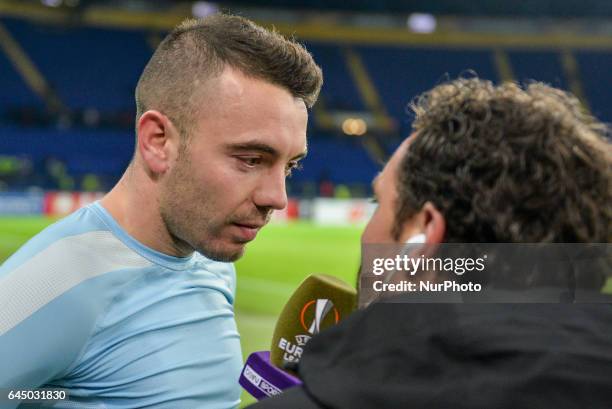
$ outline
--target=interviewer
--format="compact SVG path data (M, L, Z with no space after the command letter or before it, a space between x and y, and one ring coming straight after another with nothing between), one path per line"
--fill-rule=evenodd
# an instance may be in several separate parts
M362 235L364 245L381 243L434 245L442 243L603 243L608 246L612 235L612 155L606 127L583 112L575 98L559 90L535 82L524 89L514 84L495 85L478 79L461 79L437 86L415 102L414 134L401 144L373 185L379 206ZM469 408L514 409L609 408L612 401L612 307L609 303L589 304L553 303L539 304L537 298L523 299L528 303L486 304L439 303L409 304L409 293L373 303L332 328L314 337L306 347L297 371L305 384L251 406L258 409L288 408L297 409ZM582 284L597 297L608 272L596 269L584 272ZM536 285L541 276L521 275L503 277L523 286ZM362 289L362 307L370 303ZM548 277L565 272L553 270Z

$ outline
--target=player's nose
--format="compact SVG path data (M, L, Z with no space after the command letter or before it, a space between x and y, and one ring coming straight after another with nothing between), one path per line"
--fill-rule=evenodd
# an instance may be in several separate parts
M282 172L275 170L264 176L261 182L255 192L254 197L255 206L269 208L276 210L280 210L286 207L288 202L286 190L286 176L283 168Z

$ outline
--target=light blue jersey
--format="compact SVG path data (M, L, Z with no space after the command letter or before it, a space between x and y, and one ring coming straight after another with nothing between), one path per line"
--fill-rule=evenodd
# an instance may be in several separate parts
M50 226L27 243L0 267L0 388L32 388L49 387L66 389L71 399L54 403L54 408L146 408L195 409L235 408L239 403L240 390L238 380L243 363L233 309L236 279L233 264L212 261L197 253L187 258L170 257L146 247L128 235L99 203L95 203ZM0 408L14 408L18 403L0 399Z

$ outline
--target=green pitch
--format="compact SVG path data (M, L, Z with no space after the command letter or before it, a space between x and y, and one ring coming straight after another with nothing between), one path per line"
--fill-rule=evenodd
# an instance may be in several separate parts
M355 283L360 251L359 240L361 228L355 227L319 227L305 223L293 223L286 225L269 225L260 232L256 240L248 245L245 256L236 263L238 282L236 302L236 316L241 337L244 359L253 351L270 350L270 342L277 315L293 291L306 276L312 273L325 273L337 276L352 284ZM0 218L0 264L31 237L53 222L51 218L31 217L33 218ZM254 401L244 392L242 401L245 405Z

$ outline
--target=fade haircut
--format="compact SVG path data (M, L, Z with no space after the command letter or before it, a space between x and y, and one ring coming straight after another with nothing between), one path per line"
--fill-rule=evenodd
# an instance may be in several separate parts
M188 19L175 28L160 44L145 68L137 84L135 95L137 111L136 124L144 112L153 109L158 110L170 118L183 136L188 135L198 107L194 97L208 81L219 76L227 65L239 70L245 75L264 80L288 90L294 97L302 99L309 109L315 103L322 84L322 72L306 49L294 40L287 39L276 32L267 30L244 18L225 14L217 14L201 19Z
M402 160L398 174L398 202L396 208L396 234L403 223L420 209L426 201L432 202L448 221L445 242L593 242L606 243L612 241L612 148L607 127L585 112L580 103L574 96L536 81L523 88L513 82L495 86L491 82L473 78L462 78L436 87L417 98L412 105L415 115L413 126L415 136Z

